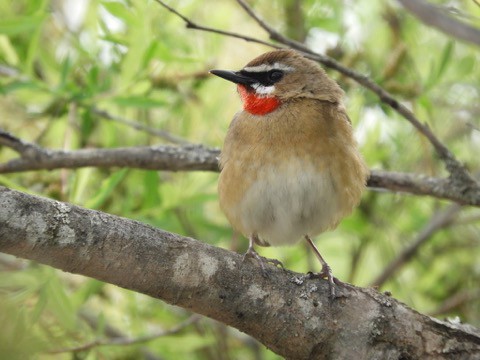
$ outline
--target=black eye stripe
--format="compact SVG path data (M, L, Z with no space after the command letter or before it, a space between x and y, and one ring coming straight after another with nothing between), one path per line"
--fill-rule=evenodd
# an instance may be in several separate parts
M272 70L260 72L251 72L244 70L240 70L240 74L256 80L261 84L265 86L270 86L279 81L283 77L283 73L285 73L281 70L273 69Z

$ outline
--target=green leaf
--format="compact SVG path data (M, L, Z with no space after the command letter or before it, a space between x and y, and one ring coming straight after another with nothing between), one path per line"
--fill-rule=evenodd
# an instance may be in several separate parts
M18 65L19 61L19 57L17 53L14 45L10 39L10 38L4 35L0 35L0 54L2 54L5 59L7 64L14 65L14 66Z
M69 56L67 56L64 60L62 64L61 69L60 75L61 83L63 84L65 83L72 67L71 61Z
M103 181L101 185L99 190L95 196L86 202L86 207L90 208L95 209L99 208L109 197L112 193L116 187L124 178L128 171L128 169L126 168L115 173L111 176Z
M445 46L440 57L440 61L437 66L435 60L432 60L430 67L430 71L425 84L425 90L428 90L432 88L437 84L438 84L445 72L452 58L453 51L455 43L453 41L449 41Z
M50 312L54 314L57 320L63 327L67 329L74 330L76 325L76 315L75 310L70 297L66 295L64 284L61 283L56 273L52 271L52 275L51 275L49 280L46 284L46 290L48 293L48 302L47 307Z
M150 62L156 53L156 52L158 48L158 41L155 39L154 39L147 48L144 53L142 62L143 68L147 68Z
M0 22L0 33L8 35L16 35L22 33L27 33L32 31L41 25L48 15L44 14L38 14L40 15L35 15L16 18L10 19L5 19Z
M92 297L101 293L105 286L105 283L95 279L87 279L77 290L72 298L72 302L76 308L80 308L80 306L84 305L86 301Z
M103 1L102 6L112 15L122 20L131 25L135 24L138 20L133 12L122 3L113 1Z
M455 43L452 39L447 44L443 50L442 55L439 66L438 65L437 75L437 79L440 79L443 75L450 61L451 61Z
M48 303L48 299L49 295L47 291L42 287L39 292L39 296L34 308L30 315L30 321L33 325L34 324L39 320L45 308Z
M0 289L7 290L12 290L25 288L27 289L31 289L31 291L35 291L36 288L39 287L39 282L35 275L31 272L25 271L27 272L11 272L13 273L0 272Z
M146 209L157 206L161 203L161 199L158 188L160 181L159 176L157 171L146 171L145 176L144 174L143 180L145 188L145 193L144 197L143 206Z
M14 80L0 87L0 94L4 95L10 93L12 93L18 90L44 90L43 86L39 83L34 81L26 80Z

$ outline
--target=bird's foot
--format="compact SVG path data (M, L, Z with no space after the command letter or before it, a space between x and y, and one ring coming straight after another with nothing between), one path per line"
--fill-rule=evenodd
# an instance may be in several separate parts
M244 253L243 261L245 261L247 257L250 257L256 259L259 264L261 268L262 274L264 277L268 278L269 276L266 266L267 263L271 263L275 266L279 266L283 268L285 267L283 265L279 260L267 258L259 255L252 246L250 246L245 254Z
M331 299L335 299L337 297L336 294L336 290L335 285L338 285L343 284L341 281L334 277L331 269L329 265L328 264L324 264L323 266L322 264L322 269L320 273L315 273L309 272L308 274L310 278L318 278L325 279L328 281L330 296Z
M336 293L335 284L339 285L344 283L334 277L332 271L330 267L324 259L311 239L308 235L305 235L305 238L319 260L322 266L321 272L317 274L309 273L315 277L324 279L328 279L327 280L329 284L330 298L333 299L337 298Z

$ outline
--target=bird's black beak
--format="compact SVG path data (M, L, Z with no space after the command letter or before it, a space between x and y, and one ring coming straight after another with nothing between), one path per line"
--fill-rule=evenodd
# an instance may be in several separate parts
M214 70L210 70L210 73L237 84L247 85L251 85L258 82L258 80L252 78L244 74L243 74L239 71Z

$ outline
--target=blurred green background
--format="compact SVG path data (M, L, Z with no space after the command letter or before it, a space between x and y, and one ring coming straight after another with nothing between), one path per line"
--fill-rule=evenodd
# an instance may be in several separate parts
M210 33L186 30L182 21L152 0L103 1L99 0L21 0L0 2L0 127L23 139L52 149L108 148L186 142L220 147L231 117L241 105L233 85L208 75L209 68L237 69L269 48ZM267 2L249 1L256 11L277 30L373 78L416 113L474 173L480 168L480 57L478 48L460 43L421 24L393 1L277 0ZM9 359L274 359L280 358L243 334L208 319L201 319L176 334L139 344L93 346L96 339L106 340L120 334L133 338L172 328L192 315L186 311L139 294L93 280L0 254L0 358ZM402 251L426 234L424 242L402 266L379 287L419 311L442 318L453 317L480 327L480 209L457 207L436 199L368 190L355 214L344 220L336 231L321 235L316 242L338 278L362 286L369 286ZM1 185L133 219L242 253L246 248L246 240L232 237L232 230L218 207L216 190L217 174L203 172L177 173L123 169L87 169L42 171L0 175ZM371 168L443 177L447 175L428 142L405 121L369 92L347 78L328 70L346 91L346 105L364 156ZM267 36L233 0L205 1L169 1L170 5L198 23L267 40ZM318 264L302 243L294 247L259 249L263 255L280 259L287 268L301 272L320 270ZM455 1L457 19L475 24L480 23L480 7L473 1ZM428 233L429 226L445 212L450 212L450 220ZM0 162L17 157L13 150L0 147ZM92 345L83 351L64 351L87 343ZM173 137L155 135L149 128L169 132ZM145 128L138 130L120 120L128 120Z

